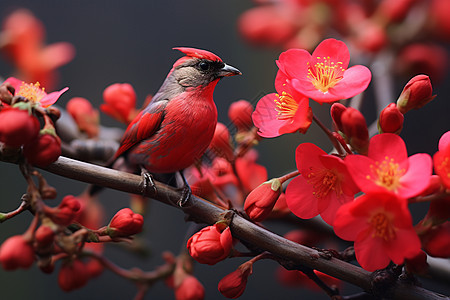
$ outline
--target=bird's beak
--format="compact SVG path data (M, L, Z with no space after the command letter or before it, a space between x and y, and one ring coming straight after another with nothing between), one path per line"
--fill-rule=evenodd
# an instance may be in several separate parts
M219 77L227 77L237 75L242 75L242 74L238 69L226 64L225 65L218 73Z

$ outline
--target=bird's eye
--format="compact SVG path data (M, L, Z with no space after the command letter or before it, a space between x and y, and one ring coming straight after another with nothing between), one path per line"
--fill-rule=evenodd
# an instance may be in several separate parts
M201 70L206 71L210 68L210 64L208 62L204 61L203 61L199 63L199 66Z

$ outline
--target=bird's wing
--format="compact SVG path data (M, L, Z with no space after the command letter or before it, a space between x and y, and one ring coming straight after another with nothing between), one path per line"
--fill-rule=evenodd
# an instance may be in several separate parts
M129 125L122 138L120 146L115 155L115 159L121 155L141 141L146 139L150 137L158 131L163 120L165 112L165 108L168 102L167 100L160 100L152 103L139 113Z

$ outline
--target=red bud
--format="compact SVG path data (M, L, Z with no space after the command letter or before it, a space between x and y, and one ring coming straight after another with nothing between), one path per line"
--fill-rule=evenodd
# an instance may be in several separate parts
M423 107L427 103L434 99L434 96L432 96L432 87L430 79L427 75L417 75L410 80L405 86L400 96L397 101L397 106L403 114L412 109L417 109Z
M62 265L58 275L58 283L61 289L67 292L70 291L81 288L88 282L89 278L89 274L87 269L84 263L77 259L75 260L66 262Z
M369 140L367 125L364 116L356 109L349 107L343 112L341 117L342 127L343 132L347 140L354 150L361 154L366 154L368 150Z
M175 299L178 300L203 300L204 298L205 293L203 285L193 276L191 275L187 275L183 280L179 286L175 288Z
M233 241L229 227L222 231L217 223L216 225L206 227L192 236L187 243L187 247L191 256L200 263L205 264L213 265L229 256L232 247Z
M29 114L28 111L12 108L6 108L0 111L0 141L11 147L19 147L24 144L31 142L39 133L40 125L38 119L34 116Z
M404 117L397 107L395 103L390 103L387 107L383 109L378 120L378 127L379 133L392 133L399 134L403 127Z
M240 266L233 272L227 275L219 282L218 286L218 290L226 297L231 299L235 299L241 296L245 290L248 278L252 273L252 263L246 262Z
M125 237L129 236L134 235L141 232L143 227L144 220L142 215L134 213L130 208L123 208L117 212L111 220L108 226L107 231L108 235L112 237Z
M215 132L212 140L209 147L214 152L216 156L225 158L229 161L232 161L234 157L231 142L230 134L228 128L222 123L218 122L216 126Z
M109 86L104 90L103 95L104 104L101 104L100 108L102 112L123 123L127 124L131 121L134 116L134 112L136 104L136 94L133 88L130 84L126 83L116 83Z
M343 131L342 128L342 123L341 121L342 115L347 108L347 107L340 103L336 103L332 104L330 111L331 116L336 127L338 131Z
M13 270L20 268L28 269L33 263L35 258L34 251L30 243L24 239L23 235L17 235L11 237L4 241L0 248L0 262L3 268L8 271Z
M268 217L281 193L281 184L280 179L276 178L269 181L263 183L253 190L247 197L244 204L244 209L248 216L254 221L258 222L262 221Z
M231 121L236 127L238 130L247 131L253 127L252 115L253 111L253 107L251 103L245 100L238 100L240 101L233 102L230 106L228 112L228 116Z
M44 248L52 244L54 240L55 235L54 231L48 226L46 225L42 225L36 230L35 235L35 239L37 243L37 247L40 248Z
M45 133L37 136L31 143L27 144L23 147L23 153L29 163L36 166L40 167L44 167L49 165L58 159L61 154L61 141L59 137L54 134L49 134Z
M67 195L69 196L64 197L58 207L53 208L46 206L44 208L45 214L54 222L59 225L66 226L72 223L81 207L79 200L75 197L71 195Z
M450 222L448 221L441 225L437 226L426 233L425 237L422 237L422 241L423 249L430 255L435 257L446 258L450 258Z
M97 110L93 108L89 100L81 97L77 97L70 99L66 106L68 112L76 122L80 131L86 132L89 137L94 137L98 136L99 130L99 114Z

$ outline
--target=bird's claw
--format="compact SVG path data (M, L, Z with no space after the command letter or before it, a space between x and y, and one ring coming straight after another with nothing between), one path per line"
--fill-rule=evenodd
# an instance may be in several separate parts
M147 189L150 185L153 189L155 194L157 193L156 185L154 182L153 177L146 169L142 168L141 167L142 185L141 193L143 196L147 196L145 194L147 190Z
M192 191L182 171L180 171L179 174L180 174L183 181L183 186L179 189L181 189L181 196L177 203L177 204L179 207L183 207L187 202L191 196L192 195Z

